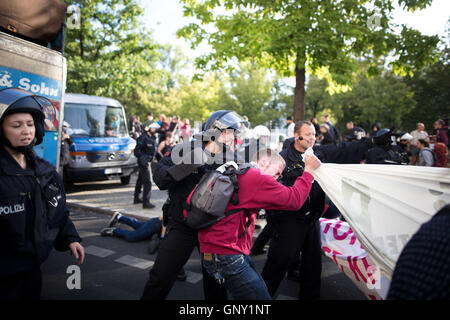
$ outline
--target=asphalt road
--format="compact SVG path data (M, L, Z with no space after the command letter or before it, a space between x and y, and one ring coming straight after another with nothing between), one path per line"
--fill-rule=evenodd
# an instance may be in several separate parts
M100 236L99 232L107 223L110 217L106 215L89 212L74 211L70 215L83 239L82 244L86 250L85 263L80 266L80 288L69 289L67 283L75 283L72 277L76 274L71 271L67 272L71 265L76 265L76 261L69 253L53 251L48 260L42 265L43 281L42 300L136 300L140 298L144 286L148 278L148 273L156 257L147 253L148 241L130 243L118 238ZM326 300L366 300L366 298L343 272L335 266L332 260L324 256L323 259L321 299ZM195 249L185 267L188 276L185 282L177 281L168 296L168 300L204 300L202 286L200 261L198 253ZM280 300L295 300L298 292L298 282L285 279L282 284L275 299ZM265 254L254 257L257 269L261 271L266 258Z

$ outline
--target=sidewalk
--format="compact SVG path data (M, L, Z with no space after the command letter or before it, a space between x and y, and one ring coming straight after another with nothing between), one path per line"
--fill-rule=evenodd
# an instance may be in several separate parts
M67 202L69 209L88 211L109 215L113 215L116 211L126 215L131 216L144 221L154 217L158 217L162 215L162 206L166 200L167 196L167 190L161 191L153 182L150 202L156 206L152 209L142 209L142 203L137 204L133 204L135 183L137 178L137 174L133 174L128 185L121 185L119 179L84 183L76 183L67 190Z

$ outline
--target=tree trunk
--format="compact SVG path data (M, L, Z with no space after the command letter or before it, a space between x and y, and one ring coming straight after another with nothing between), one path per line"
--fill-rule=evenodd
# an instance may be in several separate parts
M296 86L294 92L294 111L293 109L294 122L300 121L305 119L305 69L304 67L300 69L297 65L295 71L296 82Z

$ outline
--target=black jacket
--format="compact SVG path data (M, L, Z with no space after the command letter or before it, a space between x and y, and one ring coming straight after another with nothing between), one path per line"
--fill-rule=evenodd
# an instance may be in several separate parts
M345 142L334 145L335 144L323 145L314 145L313 148L315 154L322 162L327 163L352 164L358 164L362 161L366 159L369 148L370 149L374 146L370 138L361 138L363 139L351 142ZM294 138L290 138L285 140L283 144L283 150L291 146L294 142Z
M81 240L69 216L69 211L66 206L66 197L61 178L51 164L40 158L36 157L30 161L32 169L23 170L19 165L4 148L0 146L0 272L0 276L5 276L17 272L30 270L34 265L43 263L49 255L53 247L59 251L69 250L69 244L73 242L80 242Z
M396 150L395 146L390 145L388 146L375 146L369 150L366 162L368 164L398 164L396 165L404 164L408 163L403 163L403 159L399 152Z
M297 211L267 210L268 218L270 222L273 222L283 220L293 220L309 221L311 222L317 220L322 215L325 204L325 195L318 183L314 181L309 195L303 206ZM295 140L292 140L290 144L284 149L280 153L286 163L286 167L282 173L281 183L286 186L293 186L297 178L303 174L305 165L302 159L302 153L295 149L294 144Z
M218 168L221 164L217 163L198 165L178 165L178 168L182 168L186 173L184 179L176 181L171 170L175 168L175 165L170 154L158 162L152 162L152 172L153 180L160 190L168 190L168 195L170 200L168 206L166 219L171 223L180 226L189 232L198 232L185 224L185 220L183 214L183 209L189 195L205 173ZM197 142L192 141L177 145L177 148L172 149L172 152L177 152L180 150L193 150ZM205 148L205 143L201 143L202 150ZM236 156L234 153L235 161L237 161ZM178 153L182 156L183 152Z
M341 143L337 145L332 144L326 145L316 145L313 147L314 153L323 163L336 163L349 164L351 163L358 164L365 159L367 152L373 145L370 139L364 138L358 141ZM302 208L298 211L294 213L289 211L285 212L279 211L268 211L271 220L282 219L303 219L307 221L312 221L318 219L323 213L325 201L325 195L317 182L314 182L309 196ZM282 174L281 184L288 186L293 186L297 177L302 175L304 170L304 163L301 156L302 153L296 150L294 146L295 142L294 137L286 140L283 146L283 150L279 153L286 160L286 166ZM308 212L311 212L307 215L304 215Z
M137 139L136 148L135 146L134 153L135 155L138 159L138 164L141 166L147 167L149 162L151 162L156 152L156 137L150 136L146 133L144 133Z

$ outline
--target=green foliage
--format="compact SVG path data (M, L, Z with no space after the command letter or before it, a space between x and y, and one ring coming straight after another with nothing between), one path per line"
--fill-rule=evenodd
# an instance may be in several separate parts
M67 2L78 7L81 13L80 29L68 28L66 35L66 49L65 53L68 63L67 92L71 92L105 96L115 98L122 102L129 113L133 113L149 109L145 98L149 89L158 85L158 81L162 79L162 73L156 69L155 63L159 60L160 52L158 46L153 43L148 32L139 27L137 18L144 12L134 0L76 0Z
M450 118L450 66L449 61L450 53L450 49L445 49L439 62L430 67L417 72L414 77L406 77L403 81L414 93L414 100L418 102L412 109L410 113L404 117L404 127L409 131L415 130L417 121L425 124L426 131L430 134L433 130L433 124L438 119Z
M450 118L450 77L449 50L445 49L441 54L440 61L429 67L415 73L414 77L407 76L402 78L390 71L379 68L379 74L371 77L366 76L367 67L365 62L361 62L361 71L357 76L351 91L331 95L326 91L327 85L325 80L312 77L309 81L307 87L307 108L320 116L325 111L330 112L342 133L346 132L345 123L351 121L369 131L373 122L380 122L383 127L387 128L394 126L400 131L406 131L410 132L415 129L417 122L423 122L429 133L433 132L433 124L438 118ZM312 116L312 112L307 115Z
M371 126L374 122L380 122L383 127L388 128L394 126L397 128L405 127L403 121L416 105L416 101L413 99L414 94L410 88L399 78L387 71L384 75L368 78L364 75L360 74L357 79L352 91L336 95L333 100L333 106L337 113L342 130L345 126L346 122L350 121L369 130Z
M358 70L358 59L363 57L372 68L367 69L369 74L374 74L380 59L393 52L395 58L392 62L392 67L397 74L409 74L425 65L436 61L437 36L425 36L416 31L404 27L400 35L394 33L390 15L393 10L393 0L379 1L372 2L373 8L369 8L366 0L325 1L295 0L206 0L202 1L190 0L183 0L185 16L196 18L199 22L190 24L180 29L176 34L191 41L191 47L195 48L204 41L212 47L211 53L199 57L195 62L200 70L206 71L232 68L232 59L236 57L239 61L254 60L264 67L270 67L283 76L292 76L304 69L311 74L318 74L326 69L330 76L328 81L340 84L351 85ZM400 4L411 10L421 9L430 4L431 0L398 0ZM298 100L303 98L300 93L295 99L297 108L302 108L303 102ZM305 85L300 82L297 86Z
M267 123L270 120L278 118L278 110L271 104L273 83L267 79L267 70L258 67L255 63L241 63L239 69L230 72L229 76L224 84L229 86L222 86L220 94L219 109L230 109L235 111L241 115L247 115L250 122L254 125Z

